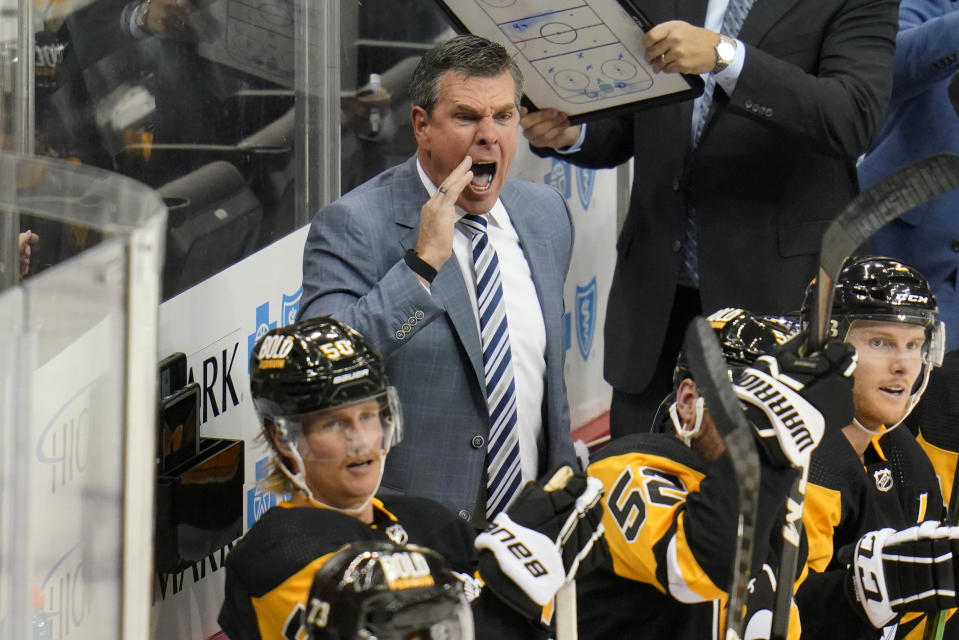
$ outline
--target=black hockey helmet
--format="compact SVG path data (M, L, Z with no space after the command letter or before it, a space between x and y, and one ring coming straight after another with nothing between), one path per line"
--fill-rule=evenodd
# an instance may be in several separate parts
M252 351L250 362L250 385L254 405L261 416L273 418L297 415L338 406L386 392L388 383L380 357L359 333L337 320L323 317L309 319L269 331L258 340Z
M761 355L769 353L789 340L796 333L796 327L785 318L757 315L740 308L723 308L708 316L706 320L715 332L727 364L731 367L742 367L750 365ZM678 356L673 378L674 390L685 378L692 377L685 351L681 350Z
M463 582L455 576L446 560L433 551L423 547L398 545L383 541L363 541L347 545L335 553L315 575L303 615L303 624L311 640L403 640L414 637L424 640L473 640L472 614L463 590Z
M784 317L760 316L740 308L725 308L712 313L706 319L716 336L729 369L735 369L751 365L759 356L772 352L794 336L798 328L795 323ZM685 351L681 348L673 372L673 390L658 407L653 423L653 430L669 429L670 423L683 441L687 443L698 434L701 421L701 407L692 431L684 430L675 412L675 393L684 379L693 377Z
M938 319L938 304L926 278L917 270L892 258L877 256L865 256L850 259L841 271L836 281L834 298L831 309L830 337L844 339L854 320L867 320L918 325L926 328L925 359L936 366L941 364L945 346L945 327ZM816 280L807 285L801 313L803 328L807 328L815 300Z

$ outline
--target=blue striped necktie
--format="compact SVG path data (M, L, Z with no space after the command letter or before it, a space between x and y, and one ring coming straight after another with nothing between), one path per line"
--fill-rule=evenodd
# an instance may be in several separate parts
M698 234L694 211L689 208L684 235L684 270L697 288L699 284L698 253ZM755 0L730 0L723 17L720 33L736 38ZM695 148L699 143L713 99L716 82L715 76L710 73L706 78L702 98L697 109L697 115L691 145Z
M490 421L490 428L487 446L487 518L491 519L506 506L521 485L521 473L519 443L517 432L517 410L510 341L505 303L497 254L489 242L487 232L487 221L484 217L467 214L458 222L471 240L473 268L485 373L486 394Z

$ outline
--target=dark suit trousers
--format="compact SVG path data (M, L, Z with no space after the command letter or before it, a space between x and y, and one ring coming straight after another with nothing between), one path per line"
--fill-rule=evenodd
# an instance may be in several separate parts
M682 346L686 328L691 320L702 313L698 289L679 286L676 291L663 344L652 379L645 389L638 393L628 393L614 388L610 414L610 436L614 439L632 433L648 432L651 428L653 420L662 401L673 389L672 379L678 353Z

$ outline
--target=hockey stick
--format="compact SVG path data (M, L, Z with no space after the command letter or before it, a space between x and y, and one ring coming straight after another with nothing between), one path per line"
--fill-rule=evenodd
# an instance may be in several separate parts
M829 328L835 281L845 261L857 248L884 225L920 205L959 187L959 154L943 153L925 158L888 176L855 197L828 226L822 240L813 306L802 352L811 353L820 349L825 342ZM781 555L771 636L772 640L784 640L787 636L801 532L806 482L806 475L799 474L791 487L783 530L784 543Z
M576 579L569 579L557 592L554 598L554 614L556 618L556 640L578 640L578 617L576 595ZM577 526L578 519L582 518L586 512L598 504L603 494L602 484L591 477L587 482L587 488L577 497L574 509L559 532L556 543L558 549L564 546ZM569 571L574 576L583 558L591 551L594 542L603 535L603 525L599 522L589 542L578 554ZM573 472L568 466L556 473L544 487L544 491L549 492L563 488Z
M556 621L556 640L578 640L578 621L576 595L576 580L571 580L560 588L555 597Z
M714 332L701 317L696 317L686 330L684 348L697 388L704 398L710 414L722 437L730 456L736 478L739 505L737 545L734 560L733 581L728 590L728 603L724 639L730 640L742 639L747 585L750 579L759 483L759 460L753 434L730 382L727 365L720 349Z

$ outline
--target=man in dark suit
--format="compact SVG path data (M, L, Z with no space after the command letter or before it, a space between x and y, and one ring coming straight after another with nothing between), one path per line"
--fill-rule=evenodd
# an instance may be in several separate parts
M561 195L547 186L506 179L519 137L521 75L503 47L476 36L460 36L439 45L425 55L411 78L412 124L418 147L415 158L384 172L321 210L315 217L304 250L302 316L331 315L358 329L387 361L387 371L398 390L406 418L404 441L391 455L382 483L384 491L432 497L478 527L506 506L522 481L535 478L549 467L574 460L564 380L563 286L573 242L570 214ZM485 247L495 249L497 267L493 269Z
M824 228L858 190L854 159L869 147L880 126L889 97L898 3L894 0L756 0L736 30L726 28L726 1L648 0L641 5L655 25L642 39L654 72L700 74L715 85L711 105L700 114L700 100L658 107L571 128L565 114L549 108L523 116L524 133L539 153L556 155L584 167L612 167L633 158L634 176L629 211L617 243L617 260L606 317L604 374L614 388L611 417L612 436L647 429L660 399L669 391L671 370L687 323L693 315L726 306L740 306L761 314L792 310L813 273ZM740 0L729 0L728 7L740 9Z

